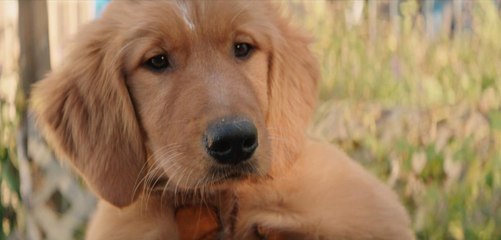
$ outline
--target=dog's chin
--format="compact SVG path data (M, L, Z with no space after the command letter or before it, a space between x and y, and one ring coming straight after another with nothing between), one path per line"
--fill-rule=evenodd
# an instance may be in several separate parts
M150 185L150 188L157 192L173 191L178 192L194 192L203 190L205 192L209 193L214 191L218 191L225 190L233 188L236 184L253 179L259 178L258 176L250 174L235 173L231 173L213 180L201 183L194 186L185 185L169 186L169 178L165 176L161 177Z

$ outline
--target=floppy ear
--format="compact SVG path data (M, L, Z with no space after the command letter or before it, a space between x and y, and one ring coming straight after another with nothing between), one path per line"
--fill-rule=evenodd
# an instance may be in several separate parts
M316 59L308 48L311 41L309 37L298 29L293 29L284 19L278 19L278 30L276 34L270 38L273 44L269 61L270 66L269 77L269 108L268 123L272 140L274 158L279 159L272 168L272 171L284 164L288 164L297 157L305 138L306 130L312 116L316 102L317 92L317 83L320 76L318 66ZM278 138L274 141L273 142L273 138Z
M102 198L119 207L127 206L134 201L136 192L142 192L134 187L141 178L140 173L145 161L145 151L133 106L122 73L121 40L116 32L117 28L106 22L98 20L82 30L77 37L74 47L63 61L62 66L33 87L31 103L38 122L47 140L61 156L70 160L72 164L83 176L91 187Z

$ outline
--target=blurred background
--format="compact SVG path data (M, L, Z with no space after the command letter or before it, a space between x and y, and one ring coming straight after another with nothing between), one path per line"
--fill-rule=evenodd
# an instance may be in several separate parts
M293 20L314 34L315 42L312 47L321 62L323 77L319 95L320 99L311 134L340 146L359 162L390 185L398 194L410 213L417 239L501 239L501 0L276 0L292 13ZM0 239L82 239L85 225L97 202L78 177L56 159L34 126L27 105L30 84L42 78L51 68L59 64L66 45L80 25L98 17L107 1L49 0L1 0L0 8Z

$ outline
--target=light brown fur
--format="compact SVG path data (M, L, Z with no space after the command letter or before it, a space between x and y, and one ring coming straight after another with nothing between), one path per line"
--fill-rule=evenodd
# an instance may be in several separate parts
M186 222L198 222L212 230L217 225L221 232L216 236L228 239L253 239L265 234L270 239L412 239L406 212L390 189L334 147L310 140L305 132L314 108L317 84L319 77L318 65L308 48L309 37L289 24L268 1L113 1L103 16L81 30L72 49L61 66L34 87L32 105L46 138L59 154L70 162L102 200L87 232L87 239L178 239L192 229ZM233 180L225 178L235 169L224 168L220 176L212 170L218 166L204 150L200 141L209 122L225 116L244 116L252 121L258 130L259 147L246 165L245 179ZM165 52L172 61L172 67L165 72L155 73L145 68L143 63L150 58ZM256 48L248 59L236 59L232 52L233 43L248 42ZM212 213L198 206L214 208L220 222L212 224ZM193 219L195 215L185 208L208 215Z

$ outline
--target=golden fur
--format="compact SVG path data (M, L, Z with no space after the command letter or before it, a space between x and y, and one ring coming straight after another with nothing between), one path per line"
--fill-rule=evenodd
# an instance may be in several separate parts
M265 235L270 239L412 239L407 214L391 190L333 146L309 139L305 132L313 111L319 74L318 65L308 48L309 38L288 23L268 1L142 1L126 0L112 2L102 17L80 30L74 45L61 66L33 88L33 108L46 137L58 154L69 161L101 199L96 213L87 231L86 239L188 239L189 222L205 224L200 228L217 229L218 234L192 238L257 239ZM245 163L245 178L237 180L227 179L232 171L244 171L237 167L223 168L218 176L212 170L219 167L204 151L199 142L210 121L226 116L246 116L257 126L259 146L252 158ZM164 72L151 72L143 63L157 54L167 54L172 66ZM247 42L255 47L248 59L236 59L232 52L234 43ZM210 206L218 216L216 225L211 223L215 218L198 206ZM205 216L196 217L186 207Z

